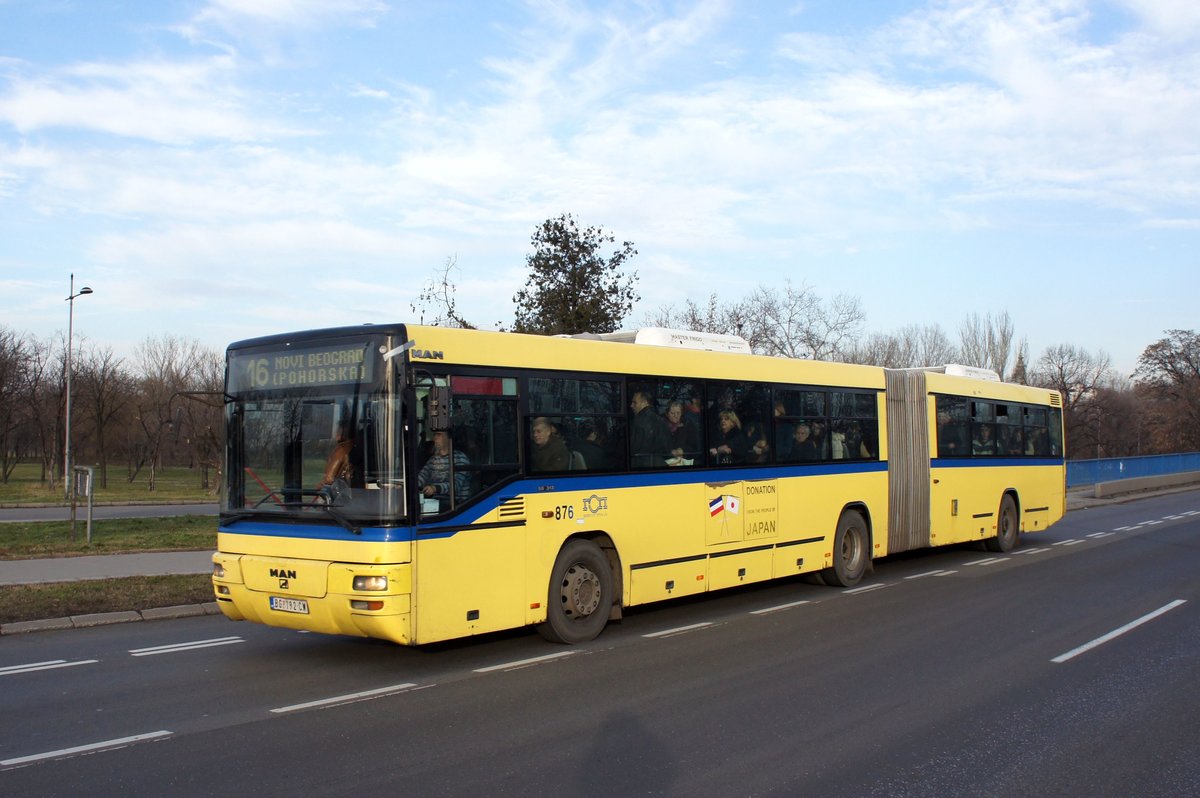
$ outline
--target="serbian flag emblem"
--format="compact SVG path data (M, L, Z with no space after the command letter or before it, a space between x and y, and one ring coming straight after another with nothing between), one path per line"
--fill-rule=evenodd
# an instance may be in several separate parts
M718 496L710 501L709 505L710 517L714 517L721 513L725 509L724 496Z

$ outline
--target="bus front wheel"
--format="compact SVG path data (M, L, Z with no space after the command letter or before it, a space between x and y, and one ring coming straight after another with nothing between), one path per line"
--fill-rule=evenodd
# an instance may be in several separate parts
M829 586L852 587L860 582L866 571L869 560L869 537L865 520L859 512L851 510L843 513L836 528L833 544L833 565L819 572L824 582Z
M548 594L547 621L538 626L539 633L550 642L569 644L588 642L598 636L606 624L613 605L613 577L608 559L598 546L588 540L573 540L561 549L552 570Z
M1019 525L1015 503L1010 495L1006 494L1002 500L997 521L997 535L984 541L987 551L995 553L1006 553L1011 551L1017 546L1019 539Z

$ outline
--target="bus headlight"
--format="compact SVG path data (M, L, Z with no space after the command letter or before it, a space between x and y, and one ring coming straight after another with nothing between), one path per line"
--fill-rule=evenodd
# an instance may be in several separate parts
M213 566L213 576L216 578L225 578L225 568L223 563L216 562Z
M386 591L388 588L388 576L355 576L353 580L353 590L358 591Z

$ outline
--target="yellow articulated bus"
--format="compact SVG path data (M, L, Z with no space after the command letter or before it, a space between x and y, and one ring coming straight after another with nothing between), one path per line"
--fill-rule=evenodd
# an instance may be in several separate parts
M1065 513L1065 485L1061 401L1055 392L984 379L964 367L904 370L754 356L740 339L657 329L600 336L548 337L405 325L318 330L238 342L227 350L227 475L213 579L217 603L227 617L282 627L422 644L533 624L552 642L577 643L592 639L626 607L805 573L837 587L856 585L877 557L923 547L979 540L995 551L1010 551L1023 533L1045 530Z

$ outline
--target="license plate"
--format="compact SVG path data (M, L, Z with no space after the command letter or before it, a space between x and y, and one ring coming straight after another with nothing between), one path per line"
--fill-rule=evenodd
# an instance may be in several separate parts
M284 597L272 596L270 599L270 608L274 610L292 613L309 614L309 608L306 600Z

